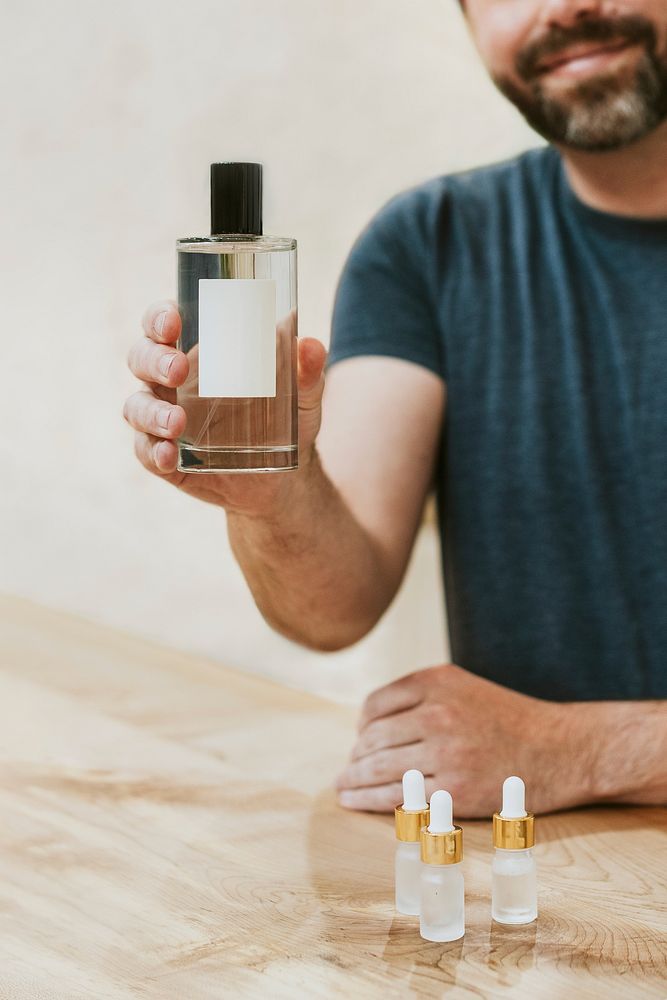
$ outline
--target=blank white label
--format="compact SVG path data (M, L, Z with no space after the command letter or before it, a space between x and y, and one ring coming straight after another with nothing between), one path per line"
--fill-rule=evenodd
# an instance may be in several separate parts
M276 397L276 281L272 279L240 279L200 278L199 283L199 397Z

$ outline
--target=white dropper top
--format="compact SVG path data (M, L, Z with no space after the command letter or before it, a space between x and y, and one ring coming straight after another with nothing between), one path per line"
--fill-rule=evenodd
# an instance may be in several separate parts
M454 830L453 819L453 804L451 795L448 791L442 790L438 790L431 795L430 804L430 821L427 832L437 834L449 833Z
M503 791L502 808L499 815L503 818L509 818L513 819L526 817L527 813L525 807L525 785L522 779L517 776L511 776L506 779L503 784Z
M422 772L416 769L410 769L404 773L402 781L403 793L403 809L407 811L422 811L427 809L426 795L425 790L425 780Z

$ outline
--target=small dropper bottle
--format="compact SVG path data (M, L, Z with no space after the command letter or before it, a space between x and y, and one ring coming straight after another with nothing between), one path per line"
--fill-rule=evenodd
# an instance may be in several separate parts
M395 826L397 842L395 857L395 903L397 911L404 914L419 915L420 869L420 832L422 827L429 822L429 812L425 791L424 775L418 769L410 769L404 773L402 781L403 791L403 804L395 807Z
M535 843L534 830L534 815L525 810L525 786L521 777L511 776L506 779L503 785L502 811L493 815L493 831L494 855L492 866L492 916L495 921L504 924L528 924L537 918L537 890L536 865L532 849Z
M432 795L430 802L430 821L428 827L423 827L421 835L421 856L422 860L420 902L420 933L422 938L432 941L445 942L457 940L464 936L465 929L464 906L464 879L461 864L463 856L462 829L453 825L453 805L450 793L440 789Z

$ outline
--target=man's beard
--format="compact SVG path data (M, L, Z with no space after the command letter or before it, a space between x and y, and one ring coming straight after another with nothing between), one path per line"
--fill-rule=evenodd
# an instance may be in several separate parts
M667 117L667 58L661 60L658 55L655 29L644 17L630 16L613 20L582 22L575 30L555 30L545 40L524 50L517 58L517 75L528 84L528 90L521 89L505 77L493 75L494 81L503 94L514 104L534 129L549 141L580 150L597 151L617 149L630 144L650 132ZM601 72L574 82L567 87L567 96L558 97L550 95L537 70L540 61L578 43L619 41L642 44L645 49L636 66L633 79L627 81L628 71L625 67L614 72Z

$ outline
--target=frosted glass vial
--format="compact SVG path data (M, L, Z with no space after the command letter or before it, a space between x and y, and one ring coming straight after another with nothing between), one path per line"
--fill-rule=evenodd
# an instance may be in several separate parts
M420 843L403 842L399 841L396 846L395 861L395 905L398 912L408 915L418 915L420 906L420 878L421 872Z
M446 942L458 940L464 936L465 930L464 901L464 879L461 862L452 864L434 865L422 863L420 882L420 934L423 939L438 942Z
M537 880L536 865L532 848L521 850L506 850L495 847L492 865L492 916L495 921L502 924L527 924L537 919Z

